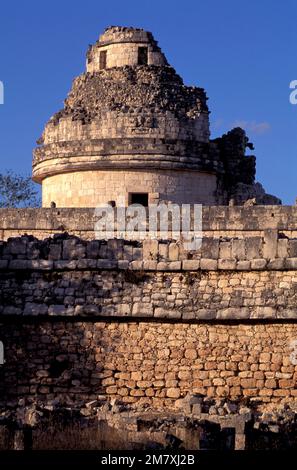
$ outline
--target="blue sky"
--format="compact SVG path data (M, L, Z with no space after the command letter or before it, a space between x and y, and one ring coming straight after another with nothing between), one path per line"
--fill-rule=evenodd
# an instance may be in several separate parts
M294 203L297 192L295 185L297 165L297 107L289 103L289 83L297 78L296 56L297 50L297 0L281 2L252 0L245 2L230 0L186 0L182 2L146 0L104 1L86 0L79 2L66 0L41 2L36 0L16 1L1 3L0 48L0 80L4 83L5 101L0 107L0 171L11 169L26 174L31 172L32 149L46 122L53 113L59 110L71 86L72 79L84 71L86 51L89 43L94 43L106 26L115 25L137 26L152 31L170 62L187 84L200 86L206 89L209 101L212 137L216 137L235 125L244 125L256 147L257 165L257 178L269 192L279 196L286 205Z

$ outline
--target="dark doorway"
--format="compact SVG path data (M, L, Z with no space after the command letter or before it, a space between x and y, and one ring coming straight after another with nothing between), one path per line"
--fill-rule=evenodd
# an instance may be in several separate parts
M148 207L148 193L129 193L129 204L137 204L141 205L145 207Z
M99 62L99 66L100 70L102 70L106 68L107 56L107 51L101 51L100 54Z
M138 65L147 65L148 63L148 48L146 47L139 47L138 50Z

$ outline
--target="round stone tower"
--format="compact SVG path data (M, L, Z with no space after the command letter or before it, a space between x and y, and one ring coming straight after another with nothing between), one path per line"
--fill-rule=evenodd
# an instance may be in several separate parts
M128 66L151 65L161 66L168 65L166 58L158 46L151 33L140 29L121 27L110 27L104 32L94 46L90 47L87 56L87 72L93 73L107 68Z
M112 201L119 204L141 203L145 205L162 201L181 203L193 203L216 204L217 179L220 163L216 157L209 158L209 114L204 90L196 87L187 87L166 60L151 33L138 29L122 27L109 27L87 53L87 72L76 78L63 108L49 120L34 152L33 169L33 179L42 184L43 207L49 207L53 201L57 207L92 207Z

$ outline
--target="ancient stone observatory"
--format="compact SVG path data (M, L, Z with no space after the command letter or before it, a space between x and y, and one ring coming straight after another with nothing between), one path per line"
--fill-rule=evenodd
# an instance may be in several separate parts
M227 204L231 198L239 204L250 198L256 197L258 203L279 203L278 199L265 194L260 184L254 184L255 172L255 156L245 156L246 147L253 148L242 130L236 129L218 139L210 140L207 100L205 91L200 88L185 86L182 80L168 63L150 32L139 29L111 26L87 52L87 72L75 79L63 109L50 119L34 152L33 177L35 181L42 183L43 207L49 207L53 201L57 207L95 207L99 204L115 201L118 206L136 202L147 205L161 201L180 203Z

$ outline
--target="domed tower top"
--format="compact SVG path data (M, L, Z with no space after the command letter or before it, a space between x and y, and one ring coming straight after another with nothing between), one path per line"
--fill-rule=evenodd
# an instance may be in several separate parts
M140 65L154 65L158 66L167 65L167 61L165 57L151 33L138 28L111 26L105 30L96 43L90 47L87 56L87 65L86 63L87 72L93 73L107 68L120 67L127 65L131 66Z

